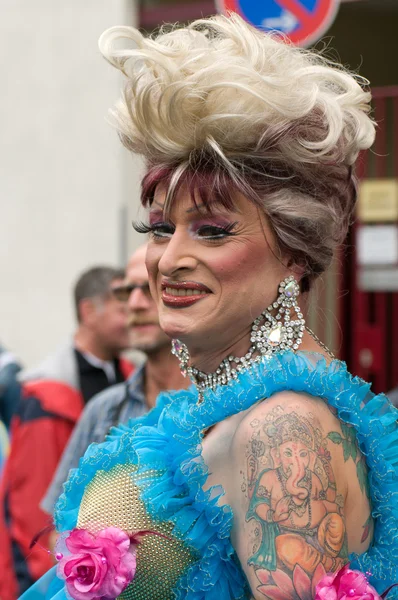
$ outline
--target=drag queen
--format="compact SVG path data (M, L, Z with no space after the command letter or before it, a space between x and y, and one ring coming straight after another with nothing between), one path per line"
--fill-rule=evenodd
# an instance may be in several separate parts
M252 29L238 17L217 17L145 39L136 29L121 27L106 32L99 41L103 55L128 78L124 97L113 113L125 147L145 157L147 168L142 184L142 202L147 211L145 221L134 226L150 237L147 260L152 295L157 301L162 327L174 341L174 351L193 384L189 391L160 395L156 408L148 416L112 430L104 444L90 446L79 466L70 476L56 509L55 524L60 535L54 556L59 564L22 597L26 599L224 600L249 598L279 600L376 599L386 592L388 599L398 598L394 585L398 580L398 441L397 412L383 396L373 396L367 383L353 377L305 325L304 303L314 279L329 267L336 246L344 241L354 207L356 192L353 166L360 150L371 147L375 130L369 114L370 95L359 78L315 55Z

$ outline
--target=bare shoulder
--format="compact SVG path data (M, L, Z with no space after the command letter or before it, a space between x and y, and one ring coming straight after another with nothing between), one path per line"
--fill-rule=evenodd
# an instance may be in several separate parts
M234 534L235 547L249 581L254 598L261 598L263 593L258 593L259 586L266 581L272 591L280 582L290 580L293 586L297 572L304 573L313 585L322 574L336 571L344 565L351 551L363 551L371 540L365 538L361 528L370 517L370 506L358 475L362 459L357 446L354 430L340 420L323 399L287 391L276 394L255 406L243 416L236 429L232 446L232 456L236 495L238 499L234 501L237 525ZM355 516L350 509L350 495L356 498Z
M274 427L286 420L286 419L300 421L304 424L306 420L311 423L317 422L321 422L325 429L331 427L339 427L339 421L335 412L323 399L311 396L307 394L288 391L284 391L273 395L273 396L256 404L251 410L247 411L243 418L238 425L234 437L234 447L237 448L251 440L253 435L253 430L258 430L259 425L262 424L261 432L265 432L267 424ZM289 414L295 416L287 418Z

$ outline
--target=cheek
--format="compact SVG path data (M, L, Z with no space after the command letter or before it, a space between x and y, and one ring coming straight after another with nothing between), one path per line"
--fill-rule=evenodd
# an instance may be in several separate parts
M119 329L126 326L127 322L127 309L124 309L118 306L109 306L104 312L100 320L99 319L100 326L103 325L105 329Z
M117 332L122 330L123 329L127 328L127 319L120 315L120 314L118 315L113 315L113 317L108 319L108 325L107 330Z
M213 270L219 276L220 280L238 280L249 275L254 265L255 261L253 261L248 248L243 245L235 246L231 245L228 249L228 246L219 256L215 255L211 261Z
M261 248L259 244L244 243L234 244L229 244L221 254L214 253L211 257L208 263L215 276L223 289L223 292L232 295L236 294L237 287L239 287L240 293L237 297L241 295L245 290L252 295L256 289L261 290L261 286L253 286L254 281L257 285L259 281L266 277L267 265L269 262L269 248Z

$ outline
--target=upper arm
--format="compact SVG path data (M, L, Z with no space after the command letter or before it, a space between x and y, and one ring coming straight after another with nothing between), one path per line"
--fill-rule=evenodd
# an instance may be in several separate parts
M348 540L345 510L347 493L347 484L343 445L337 442L345 438L340 423L322 400L285 391L257 406L248 413L237 429L233 444L234 484L233 502L234 516L233 542L255 599L267 597L267 591L278 589L286 594L286 598L294 597L294 584L310 588L327 572L336 572L348 559Z

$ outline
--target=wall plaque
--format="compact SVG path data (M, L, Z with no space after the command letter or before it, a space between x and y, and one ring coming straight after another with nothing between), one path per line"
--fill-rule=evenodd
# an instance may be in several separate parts
M359 190L357 210L357 215L360 221L365 222L389 222L398 221L398 179L365 179L359 183Z

